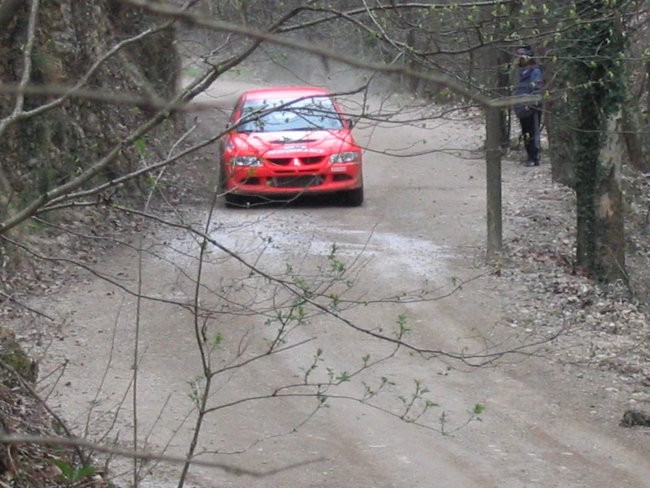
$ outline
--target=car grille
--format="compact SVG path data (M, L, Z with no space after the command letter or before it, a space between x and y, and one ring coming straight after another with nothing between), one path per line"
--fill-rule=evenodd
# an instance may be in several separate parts
M323 156L312 156L314 157L291 158L273 158L267 159L271 164L285 166L289 165L296 161L301 165L311 165L318 164L322 162L324 158Z
M324 181L324 177L319 175L311 175L309 176L296 176L276 177L269 179L270 186L284 188L303 188L321 185Z

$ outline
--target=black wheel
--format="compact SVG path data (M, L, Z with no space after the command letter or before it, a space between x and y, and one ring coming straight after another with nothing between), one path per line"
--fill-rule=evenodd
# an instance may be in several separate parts
M219 164L220 168L219 175L218 188L218 192L221 193L225 192L226 187L225 180L226 180L225 169L222 162Z
M249 202L248 198L242 195L231 193L225 193L224 197L225 199L225 204L227 208L245 208L250 206L250 202Z
M219 182L218 189L219 193L223 194L225 202L225 206L228 208L238 208L247 207L248 203L244 196L234 193L228 192L226 182L226 172L225 167L223 163L221 163L220 166Z
M363 186L356 189L350 190L343 193L343 201L347 206L357 207L362 205L364 200L364 191Z

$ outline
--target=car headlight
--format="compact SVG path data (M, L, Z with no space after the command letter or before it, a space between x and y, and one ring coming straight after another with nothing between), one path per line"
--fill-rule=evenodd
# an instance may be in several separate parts
M230 159L230 164L234 166L245 166L249 167L262 166L262 162L259 157L253 156L235 156Z
M331 163L342 163L361 162L361 155L359 151L349 151L340 153L332 154L329 159Z

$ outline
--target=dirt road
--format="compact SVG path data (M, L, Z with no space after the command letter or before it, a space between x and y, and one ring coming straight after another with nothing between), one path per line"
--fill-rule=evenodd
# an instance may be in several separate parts
M365 155L366 203L360 208L345 208L326 200L239 210L217 206L206 233L261 272L295 282L313 292L314 301L331 309L337 294L337 317L298 303L281 283L260 277L213 245L207 245L200 287L196 287L200 246L196 237L163 229L145 237L143 254L125 246L98 258L96 268L120 287L90 275L61 293L40 303L51 315L64 318L60 338L50 348L49 367L70 360L49 401L98 440L106 433L128 447L134 425L132 391L134 356L138 356L137 421L140 447L184 456L194 427L196 390L204 384L196 335L197 325L215 346L210 359L215 375L199 445L201 458L271 475L238 475L217 469L191 468L188 487L439 487L443 488L602 487L650 487L650 439L642 431L618 427L597 383L545 359L509 354L488 367L474 368L444 355L429 358L354 330L351 326L393 337L399 325L409 329L403 340L424 349L460 354L505 350L534 338L500 323L502 303L481 257L485 241L485 169L478 152L484 133L477 123L446 120L399 124L358 124L357 137L369 148ZM176 486L178 466L148 464L153 470L142 486ZM203 230L208 213L206 204L181 208L184 222ZM351 380L321 391L317 399L306 382L338 380L349 375ZM204 311L199 318L173 302L191 303L197 292ZM283 322L285 332L277 353L264 355ZM238 86L216 85L212 97L234 93ZM477 404L485 407L478 420L466 424ZM217 114L206 113L202 124L213 124ZM147 295L141 302L121 287ZM468 282L449 296L441 299L463 281ZM431 402L420 418L424 397ZM131 480L128 474L119 481L126 486Z

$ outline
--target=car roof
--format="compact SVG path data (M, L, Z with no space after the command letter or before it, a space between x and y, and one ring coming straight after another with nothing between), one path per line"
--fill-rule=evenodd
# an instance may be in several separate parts
M322 88L311 86L280 86L278 87L270 87L254 89L245 92L241 95L242 100L251 100L275 98L299 98L316 95L319 96L332 94L327 90Z

